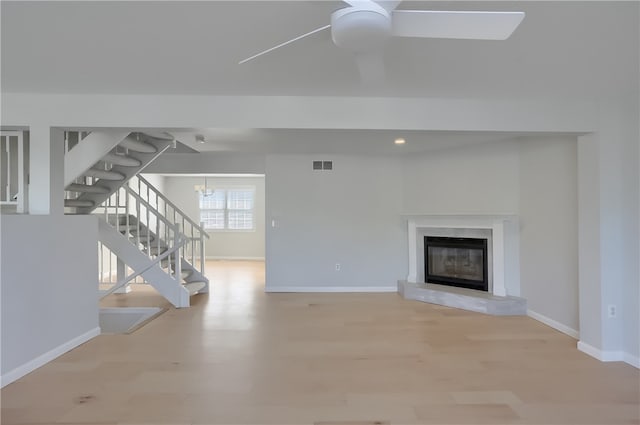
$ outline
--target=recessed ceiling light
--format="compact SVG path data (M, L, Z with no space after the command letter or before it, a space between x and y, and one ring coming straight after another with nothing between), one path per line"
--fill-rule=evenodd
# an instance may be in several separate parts
M399 138L395 139L394 143L397 145L402 145L406 143L406 140L403 138Z

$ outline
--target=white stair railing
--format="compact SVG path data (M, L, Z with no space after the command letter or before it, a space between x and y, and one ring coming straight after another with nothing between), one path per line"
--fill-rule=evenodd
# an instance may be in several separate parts
M118 280L118 257L105 245L100 241L98 241L98 251L99 255L98 259L99 275L99 283L102 285L115 284Z
M199 269L200 273L204 276L205 256L205 240L211 238L203 227L202 223L197 223L193 220L143 177L138 175L136 181L132 181L129 187L143 199L151 205L152 205L165 217L171 222L180 225L183 233L187 238L187 244L185 247L185 258L190 264Z
M181 282L181 258L185 257L189 239L183 233L179 224L173 223L165 217L153 206L141 197L126 184L121 187L99 207L93 212L102 216L104 220L121 233L129 236L131 242L135 245L154 262L160 257L166 270L177 282ZM99 250L102 260L107 255L108 261L101 260L100 276L109 276L109 281L113 284L113 262L109 256L110 252L103 247ZM123 276L115 278L121 283ZM137 273L133 278L142 273ZM165 255L168 251L171 254Z
M26 189L27 189L25 168L26 162L25 150L23 132L19 131L0 131L0 205L13 208L16 213L26 213Z
M161 264L162 260L169 259L172 255L176 256L178 252L187 242L185 238L177 233L173 248L169 249L159 256L157 257L145 267L137 271L133 271L129 274L120 279L110 288L104 291L101 291L101 299L123 288L132 281L140 276L157 264ZM176 270L176 274L180 274L180 266L178 261Z

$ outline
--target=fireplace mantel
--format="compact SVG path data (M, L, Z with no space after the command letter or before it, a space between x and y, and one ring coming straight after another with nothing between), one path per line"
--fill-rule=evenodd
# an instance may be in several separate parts
M519 269L519 228L518 217L514 215L499 214L493 215L478 215L440 214L436 215L418 214L402 214L408 223L408 239L409 267L407 281L414 283L424 283L418 282L419 254L418 243L422 243L418 235L422 231L433 229L470 229L487 230L491 231L492 246L491 250L492 256L491 264L493 277L490 293L499 296L520 296Z

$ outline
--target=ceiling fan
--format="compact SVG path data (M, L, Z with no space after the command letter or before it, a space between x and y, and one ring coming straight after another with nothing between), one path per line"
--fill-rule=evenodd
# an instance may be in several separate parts
M353 52L363 83L375 83L384 79L384 64L382 58L382 51L384 44L391 36L406 37L493 40L505 40L510 36L524 18L525 12L464 11L395 10L400 1L344 0L349 6L335 11L331 14L330 24L321 27L251 56L238 63L243 64L289 44L330 28L333 41L337 46Z

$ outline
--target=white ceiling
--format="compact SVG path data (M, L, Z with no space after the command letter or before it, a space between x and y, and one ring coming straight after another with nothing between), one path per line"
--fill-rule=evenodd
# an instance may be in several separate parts
M346 5L340 1L205 1L13 2L1 1L1 83L2 92L162 94L233 95L305 95L485 98L589 98L638 95L639 2L477 1L403 1L399 9L466 10L522 10L527 17L509 40L485 41L394 38L385 49L386 81L378 86L362 86L352 57L332 44L328 30L240 66L238 60L329 23L329 13ZM199 151L226 151L260 153L339 153L405 154L514 138L522 134L403 132L355 130L231 129L193 129L172 131L181 142ZM400 135L408 140L406 146L394 146L391 141ZM208 143L195 143L194 134L204 134Z
M387 81L379 86L363 88L351 56L333 45L327 30L243 65L236 64L241 59L328 23L331 12L346 5L339 1L236 1L186 1L32 2L1 2L2 91L13 92L268 95L368 95L454 97L572 96L585 97L627 94L638 90L638 3L603 1L472 2L447 1L425 2L404 0L398 8L448 10L521 10L526 12L526 18L509 40L487 41L393 38L385 50Z

